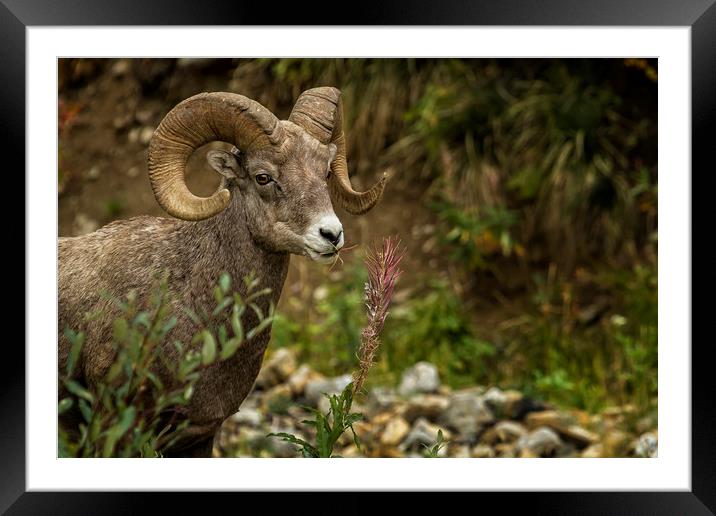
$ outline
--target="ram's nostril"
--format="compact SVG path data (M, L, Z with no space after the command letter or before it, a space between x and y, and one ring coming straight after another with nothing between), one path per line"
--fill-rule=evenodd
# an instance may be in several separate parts
M321 235L333 245L337 245L340 240L342 233L342 229L337 232L327 228L320 228L319 231Z

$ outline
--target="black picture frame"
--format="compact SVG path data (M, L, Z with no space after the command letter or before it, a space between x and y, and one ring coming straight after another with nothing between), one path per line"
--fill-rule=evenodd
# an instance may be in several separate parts
M320 8L285 10L260 2L245 3L224 1L126 0L117 3L105 0L0 0L0 73L3 92L0 96L0 122L4 130L0 142L5 156L18 156L15 168L25 169L25 154L18 151L25 148L26 28L31 26L96 25L281 25L522 25L691 26L692 119L692 193L708 191L706 180L713 182L713 161L709 160L716 119L716 0L613 0L598 2L586 0L423 1L407 6L398 2L363 2L348 15L349 5L336 5L335 9ZM713 366L708 357L709 339L692 341L692 489L688 492L627 492L479 494L482 498L499 496L501 511L525 504L533 514L713 514L716 510L716 448L716 415L708 382ZM172 505L187 513L193 506L186 496L175 493L150 494L124 493L71 493L25 492L25 352L20 346L4 346L0 389L0 510L9 514L130 514L150 507L148 497L162 506L164 512L173 513ZM243 492L212 499L212 507L240 496L242 506L248 508L260 500ZM713 272L701 267L697 289L704 292L712 283ZM365 495L353 494L341 504L366 506ZM707 224L708 213L695 211L692 204L692 221ZM692 304L692 314L706 315L708 304ZM24 227L5 225L13 242L17 242L14 233L24 232ZM307 494L294 494L291 504L302 506ZM27 256L22 255L26 278L33 272L24 265ZM416 494L412 499L423 505L424 497ZM26 192L22 181L14 191ZM697 176L701 187L693 189ZM664 169L661 173L680 173Z

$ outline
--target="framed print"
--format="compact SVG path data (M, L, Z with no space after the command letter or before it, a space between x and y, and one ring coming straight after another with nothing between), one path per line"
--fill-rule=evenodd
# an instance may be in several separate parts
M710 366L702 343L692 337L692 230L693 220L692 180L702 175L714 113L716 8L709 1L612 8L554 1L538 7L506 3L446 4L403 12L390 4L359 13L348 25L305 15L285 22L286 12L263 18L255 5L237 14L234 5L132 5L5 1L1 9L7 154L23 156L26 175L25 353L3 379L2 500L7 513L134 510L144 497L128 498L126 491L518 491L534 507L593 513L710 514L713 509L713 417L703 369Z

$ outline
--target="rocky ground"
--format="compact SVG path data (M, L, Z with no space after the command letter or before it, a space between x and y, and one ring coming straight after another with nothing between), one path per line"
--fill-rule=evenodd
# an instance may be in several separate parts
M441 385L437 370L431 363L421 362L404 371L399 388L375 388L355 401L352 412L361 412L365 418L353 426L362 446L360 451L354 446L351 435L344 435L337 453L344 457L425 457L426 447L436 443L438 430L442 430L446 444L438 455L448 457L657 457L658 441L655 418L643 418L634 422L632 406L609 407L598 415L576 410L566 411L529 398L519 391L479 386L458 390ZM253 456L258 457L297 457L296 446L266 435L272 432L287 432L312 442L311 427L300 422L311 415L302 405L328 411L328 401L322 393L338 393L351 381L350 374L328 379L305 364L298 366L291 350L279 348L266 362L253 390L237 414L225 422L216 441L214 452L215 457Z

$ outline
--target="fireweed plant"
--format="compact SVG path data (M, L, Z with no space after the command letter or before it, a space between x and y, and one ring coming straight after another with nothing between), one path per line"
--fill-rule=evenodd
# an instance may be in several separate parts
M361 333L361 339L358 351L359 368L353 373L353 381L348 384L340 394L324 394L330 402L330 407L326 413L311 407L304 407L314 418L310 420L304 420L303 423L314 428L316 433L315 443L311 443L294 435L282 432L267 434L298 446L303 457L318 458L341 457L333 453L334 445L346 431L351 430L354 444L360 451L360 444L352 425L364 417L359 413L352 413L351 408L354 396L360 394L380 344L380 335L383 329L393 295L396 282L402 272L399 266L405 254L398 239L394 237L384 238L381 248L375 247L369 250L364 261L369 276L365 286L365 304L367 316L367 322Z

